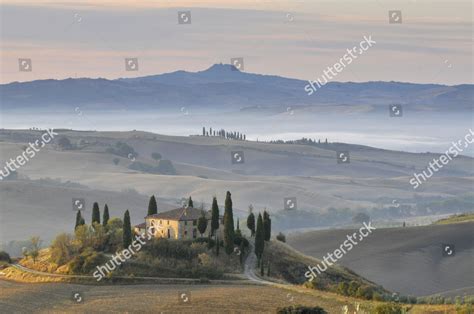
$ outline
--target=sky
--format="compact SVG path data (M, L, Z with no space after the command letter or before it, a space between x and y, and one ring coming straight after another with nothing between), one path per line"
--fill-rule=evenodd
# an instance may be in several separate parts
M45 1L1 0L0 83L41 79L63 79L71 77L114 78L143 76L183 70L190 71L204 70L215 63L230 63L231 58L242 58L245 72L277 75L308 80L320 77L325 69L340 60L348 50L370 36L376 43L335 76L333 81L396 81L420 83L437 83L451 85L473 83L472 54L472 1L408 0L404 1L364 0L343 1L295 0L272 1L268 0L207 0L203 1L183 0L137 1L107 0ZM138 71L126 71L125 58L138 58ZM191 24L178 24L179 11L190 11ZM389 23L390 10L401 10L401 23ZM19 58L31 60L32 71L19 71Z

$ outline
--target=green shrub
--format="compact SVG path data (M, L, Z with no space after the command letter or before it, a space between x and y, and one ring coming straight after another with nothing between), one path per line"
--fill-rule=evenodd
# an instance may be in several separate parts
M105 264L108 260L106 256L102 253L98 252L93 252L85 257L84 263L82 267L83 274L84 273L91 273L96 267L97 266Z
M390 304L385 304L379 305L375 308L374 313L375 314L402 314L402 309L400 305L392 303L388 303Z
M319 277L317 277L312 280L313 281L306 281L304 284L304 286L311 289L320 290L325 290L325 286L324 285Z
M57 140L57 144L60 148L64 150L68 150L73 148L73 146L69 139L66 137L62 136Z
M106 152L127 158L137 157L139 155L138 154L132 147L125 143L121 142L117 142L113 147L106 148Z
M298 305L297 306L293 306L280 308L277 309L277 314L327 314L327 312L322 308L317 306L315 307L310 307Z
M374 292L372 287L365 286L361 286L357 289L356 293L356 297L363 298L367 300L371 300L373 298L373 294Z
M108 260L106 256L102 253L93 251L92 249L86 249L85 251L78 255L73 258L69 265L70 267L70 272L73 274L87 274L91 273L93 269L97 266L105 264Z
M0 251L0 261L7 262L7 263L11 263L11 259L8 253L4 251Z
M372 299L375 301L383 301L384 299L383 295L379 294L381 293L375 292L374 293Z
M198 238L193 241L196 243L203 243L207 244L209 249L213 248L215 245L215 240L211 238L207 238L203 237L204 238Z
M348 282L340 282L338 285L337 292L343 295L348 295L348 287L349 287L347 283Z
M245 248L249 247L249 241L244 237L240 234L235 234L234 237L234 244L238 246L240 246L242 242Z
M351 281L349 284L348 291L348 295L352 296L356 296L358 288L359 288L360 284L355 281Z
M286 242L286 236L282 233L280 232L276 237L277 240L282 242Z
M58 265L63 265L71 260L74 255L77 251L77 249L73 243L73 237L70 235L65 233L61 233L54 239L51 248L51 261Z
M176 175L177 172L172 163L170 160L163 159L159 161L157 169L160 174L175 175Z
M151 154L151 156L154 160L158 160L162 159L162 155L160 153L154 152Z
M144 246L142 250L150 253L154 257L160 257L182 259L191 260L196 258L201 251L190 246L193 241L172 241L162 238L157 239L153 239L148 245Z

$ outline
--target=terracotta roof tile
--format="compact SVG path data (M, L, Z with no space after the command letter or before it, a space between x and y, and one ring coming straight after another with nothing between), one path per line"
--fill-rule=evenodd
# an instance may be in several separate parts
M179 208L164 212L151 215L145 217L145 219L152 218L183 221L188 220L197 220L202 215L201 210L196 208L190 207L184 208ZM207 219L211 219L211 214L209 211L204 213Z

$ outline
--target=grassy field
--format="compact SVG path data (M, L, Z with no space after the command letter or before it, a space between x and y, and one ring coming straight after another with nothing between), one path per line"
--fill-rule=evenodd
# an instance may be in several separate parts
M377 229L341 258L338 263L343 266L347 267L364 277L381 285L388 290L395 291L405 295L424 296L435 294L441 294L447 296L456 296L460 293L470 295L474 295L474 274L472 266L472 258L474 251L474 223L469 222L461 224L435 225L416 227ZM301 233L289 236L287 242L293 247L307 255L320 259L329 252L333 252L337 248L346 240L346 236L352 234L357 230L341 229ZM455 254L449 257L443 256L442 244L451 244L455 246Z
M44 283L28 284L0 280L0 311L7 313L26 313L30 312L41 313L82 313L100 311L104 312L131 313L146 313L150 312L159 313L275 313L277 308L298 304L323 307L330 313L341 314L343 305L348 305L350 309L354 309L356 303L360 303L362 308L369 312L377 304L343 297L333 294L299 288L286 289L277 287L232 285L134 285L94 286L58 283L48 284ZM453 305L434 306L420 305L412 308L410 313L456 313ZM81 293L83 300L82 304L73 301L73 293ZM189 302L183 302L180 296L184 292L189 298Z
M153 312L166 313L275 313L277 308L294 305L319 306L331 313L343 313L343 306L348 306L349 310L354 311L358 303L364 313L372 313L375 307L383 303L347 297L335 293L306 288L302 285L295 285L284 283L288 281L301 281L300 276L306 265L316 263L316 259L303 255L283 243L274 242L269 243L263 260L272 262L272 277L263 276L268 280L278 279L278 283L270 285L260 285L244 280L238 280L209 284L181 284L164 281L160 282L129 280L121 280L114 284L106 283L99 284L91 279L47 276L37 273L32 273L12 267L2 270L0 281L0 310L7 312L27 312L44 313L55 312L80 313L97 311L127 313ZM326 279L328 283L332 280L354 280L368 285L372 283L341 267L334 267L329 270ZM456 313L454 305L403 305L413 313ZM42 259L43 253L36 264L42 272L47 270L46 264ZM79 304L74 301L72 296L78 292L84 300ZM180 296L183 292L189 298L189 302L183 302ZM21 263L32 268L32 260Z
M443 219L441 219L434 223L434 224L439 225L454 224L461 223L474 222L474 213L463 213L465 214L454 215L450 217Z

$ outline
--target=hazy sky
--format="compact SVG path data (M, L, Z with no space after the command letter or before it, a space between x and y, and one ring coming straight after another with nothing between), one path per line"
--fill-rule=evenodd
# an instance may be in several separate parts
M258 0L181 1L177 0L143 1L96 1L21 1L3 0L1 8L1 83L39 79L78 77L100 77L111 78L141 76L181 70L198 71L220 62L227 63L234 57L244 57L244 71L306 79L317 79L325 68L334 64L346 53L346 49L358 44L366 36L371 36L377 43L337 75L335 81L371 81L376 80L452 84L473 83L472 54L472 4L471 0L455 1L418 0L396 1L372 0L336 1L302 0L280 1ZM139 71L124 71L126 57L138 58ZM402 24L389 24L389 10L402 10ZM18 58L32 59L32 72L19 72ZM178 11L191 11L191 24L178 24Z

